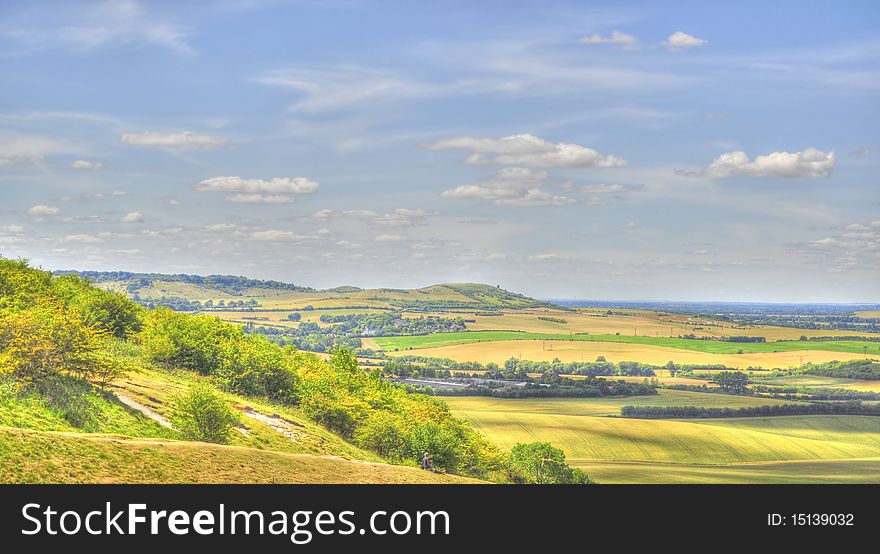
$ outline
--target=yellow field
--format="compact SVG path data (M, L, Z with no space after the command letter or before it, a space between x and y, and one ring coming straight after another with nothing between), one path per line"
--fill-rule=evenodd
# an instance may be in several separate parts
M476 316L472 313L436 313L430 314L443 317L458 316L477 321L465 324L469 330L513 330L548 333L568 333L613 334L668 337L689 334L700 336L764 336L768 341L795 340L803 336L878 336L877 334L854 331L812 330L767 326L756 326L734 327L730 323L704 318L695 318L678 314L661 315L655 312L640 310L628 310L625 315L619 315L615 309L615 315L606 315L604 310L580 310L576 313L545 309L529 309L525 310L505 310L502 316ZM557 319L564 319L567 323L561 323L543 320L538 317L551 317ZM416 317L423 314L414 313L405 315Z
M409 355L448 358L459 361L493 362L502 363L511 357L519 357L524 360L550 361L557 357L562 361L591 361L602 355L610 362L631 361L660 365L672 361L678 364L722 364L734 368L762 367L769 368L782 368L795 367L808 362L820 363L835 360L862 359L862 354L811 350L783 352L737 354L716 354L648 345L578 341L551 341L523 340L519 341L490 341L422 349L386 352L390 356Z
M858 311L853 314L856 316L862 318L880 318L880 310L870 310L868 311Z

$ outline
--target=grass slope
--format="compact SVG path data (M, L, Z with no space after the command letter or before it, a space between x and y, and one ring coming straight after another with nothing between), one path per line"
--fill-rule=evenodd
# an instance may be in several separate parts
M9 483L358 483L374 484L395 483L479 483L479 481L450 475L437 475L417 468L310 455L267 451L250 448L202 443L123 438L105 435L44 432L2 427L0 431L0 459L4 468L0 475L0 482Z

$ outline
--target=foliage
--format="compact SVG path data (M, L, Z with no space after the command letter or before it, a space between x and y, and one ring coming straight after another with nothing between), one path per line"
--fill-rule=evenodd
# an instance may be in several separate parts
M838 403L814 403L780 404L734 408L727 408L692 406L625 406L621 408L620 416L630 418L721 418L808 415L880 415L880 407L873 405L862 404L858 402L840 402Z
M746 373L739 371L722 371L713 377L713 380L723 392L734 394L746 394L749 382L749 378Z
M582 470L568 466L565 462L565 454L561 449L555 448L548 443L534 442L526 444L517 444L511 450L508 457L507 468L509 477L514 483L533 484L588 484L592 482Z
M171 422L187 438L200 441L222 443L227 441L229 433L233 425L239 422L239 416L213 387L205 384L196 384L189 389L188 393L175 399L177 411Z
M880 362L873 360L865 359L863 360L852 360L843 362L835 361L822 364L806 364L800 372L806 374L863 380L880 380Z

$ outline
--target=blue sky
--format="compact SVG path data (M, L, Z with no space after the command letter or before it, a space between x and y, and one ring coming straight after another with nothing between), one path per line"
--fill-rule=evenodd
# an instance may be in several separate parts
M0 255L26 257L46 268L242 274L324 287L340 285L411 287L451 281L485 281L536 296L623 299L880 302L880 70L880 10L875 2L661 2L287 2L283 1L123 2L0 2Z

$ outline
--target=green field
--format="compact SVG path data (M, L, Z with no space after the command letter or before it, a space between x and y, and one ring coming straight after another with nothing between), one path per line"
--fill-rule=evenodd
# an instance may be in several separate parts
M447 400L454 413L465 418L501 447L508 448L518 442L547 441L563 449L572 465L597 471L594 478L611 477L611 482L704 482L708 474L713 482L748 481L754 477L760 482L797 481L809 480L809 475L789 472L788 468L811 462L800 469L818 472L828 478L841 477L840 463L880 458L880 417L848 416L803 416L706 420L640 420L606 416L616 407L625 404L660 405L709 405L738 397L697 393L681 396L679 391L661 391L666 393L657 398L646 397L622 399L500 399L480 397L451 397ZM864 474L860 479L880 482L880 474Z
M717 354L753 353L786 352L804 350L820 350L853 353L864 353L866 348L868 354L880 354L880 343L869 343L862 341L783 341L759 343L739 343L722 341L641 336L609 335L590 335L535 333L512 331L467 331L413 336L377 337L372 340L384 350L394 350L430 348L482 342L521 340L578 341L638 344Z
M880 458L869 459L746 463L734 465L711 465L659 464L632 462L584 462L578 466L599 482L605 484L647 483L652 484L795 484L805 483L826 484L875 484L880 482Z

